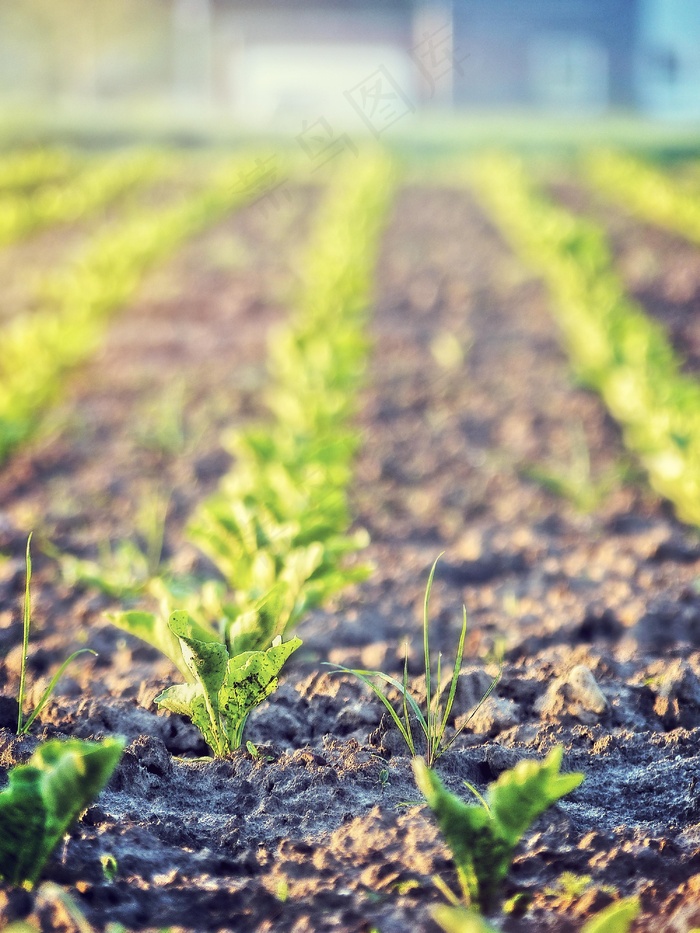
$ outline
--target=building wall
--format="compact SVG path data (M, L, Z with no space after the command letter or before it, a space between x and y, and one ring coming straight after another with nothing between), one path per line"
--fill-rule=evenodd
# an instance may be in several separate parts
M365 81L391 80L409 95L413 95L415 80L408 52L412 39L412 20L410 7L404 2L359 3L351 5L329 2L322 5L301 4L293 0L276 4L263 0L254 7L219 0L213 5L216 99L243 120L263 126L272 124L290 129L321 118L341 128L363 119L347 97Z
M465 105L567 106L593 109L630 105L634 102L634 59L637 36L638 0L455 0L455 43L464 58L461 74L455 77L456 102Z

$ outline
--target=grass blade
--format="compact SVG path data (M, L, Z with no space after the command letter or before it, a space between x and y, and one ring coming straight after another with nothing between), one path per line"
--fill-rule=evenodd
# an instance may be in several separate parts
M84 648L76 651L67 658L61 665L52 678L38 703L28 719L18 731L18 735L26 734L34 721L38 717L51 696L55 688L58 681L72 661L81 654L89 653L97 657L97 652L88 648Z
M23 640L18 701L18 711L17 736L23 733L23 710L26 675L26 667L31 619L30 589L32 570L30 547L33 533L30 533L27 541L25 558L26 566L26 577L23 619Z

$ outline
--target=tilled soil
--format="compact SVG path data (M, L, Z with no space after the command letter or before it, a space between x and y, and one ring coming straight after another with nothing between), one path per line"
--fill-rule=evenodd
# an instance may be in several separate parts
M266 327L283 315L295 258L288 242L301 239L313 196L301 191L284 217L255 204L187 248L112 327L99 358L76 375L54 431L13 457L0 473L0 550L9 557L0 568L0 683L7 698L16 695L25 533L36 527L35 621L30 675L39 682L71 648L85 643L101 655L73 667L35 733L97 737L118 732L130 743L109 787L78 823L45 874L71 892L94 928L115 920L131 929L271 931L432 931L430 908L442 900L430 876L456 887L452 864L427 808L421 806L403 741L360 682L322 666L325 661L401 674L405 649L414 688L421 693L422 601L428 568L442 550L431 606L431 645L452 659L465 603L471 628L456 704L458 726L479 701L504 655L500 685L437 765L445 784L466 797L465 779L480 790L523 757L541 757L556 743L565 747L565 768L585 773L582 786L541 818L519 850L504 897L524 889L533 899L526 915L494 918L505 931L572 931L617 895L641 894L643 913L634 930L683 932L700 923L700 592L697 587L700 544L645 487L596 397L573 385L551 321L543 288L520 267L465 192L413 187L401 191L385 237L379 269L370 368L357 419L363 440L351 496L357 525L370 530L373 576L298 627L305 646L291 659L279 691L251 717L247 731L260 756L242 750L227 761L198 760L206 751L194 727L178 717L156 714L152 699L174 674L155 652L112 629L102 617L108 598L61 582L55 563L40 555L42 540L71 553L96 556L99 544L130 535L143 486L169 493L165 556L183 570L198 564L179 533L192 504L212 489L230 462L217 440L222 428L261 414ZM563 476L581 469L582 438L590 454L591 512L582 513L529 478L533 464ZM152 441L177 379L184 401L179 442L144 443L143 398L154 399L145 437ZM37 740L12 738L13 703L4 703L0 766L24 760ZM75 929L49 896L38 896L32 909L46 929ZM588 890L575 900L556 887L563 872L592 876ZM117 858L117 878L106 881L99 861L105 853ZM15 895L4 906L4 918L33 906Z

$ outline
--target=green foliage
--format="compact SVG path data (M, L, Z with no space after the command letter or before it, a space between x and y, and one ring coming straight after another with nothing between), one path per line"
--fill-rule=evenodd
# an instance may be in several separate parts
M40 185L61 180L77 169L81 161L78 156L65 150L50 148L38 148L7 153L0 157L0 193L35 189Z
M526 760L520 762L512 769L503 773L488 789L485 804L466 804L458 797L445 789L434 771L430 770L421 758L415 758L413 764L417 784L434 813L454 859L463 895L467 903L487 912L492 908L509 869L516 846L535 819L555 802L579 786L583 779L581 773L559 774L564 749L557 747L541 762Z
M116 858L111 854L105 853L100 856L100 864L102 868L104 879L109 883L115 880L118 872L118 863Z
M443 703L445 688L442 675L442 654L438 655L436 670L433 680L429 641L429 600L438 557L432 566L425 592L423 618L423 636L426 698L424 712L419 702L410 692L408 684L407 655L405 659L403 681L398 680L380 671L353 669L337 666L336 671L353 674L369 687L382 703L405 741L412 757L417 754L411 719L416 721L424 738L427 764L430 769L435 762L453 743L491 693L500 678L500 673L494 679L479 703L449 741L445 742L445 735L453 706L462 664L467 626L466 607L463 607L463 620L447 696ZM397 713L392 704L374 680L379 680L398 691L402 699L401 713ZM438 686L433 694L433 684Z
M700 204L696 188L684 186L679 180L630 155L612 151L598 151L589 154L582 165L587 176L596 188L608 197L622 205L626 211L630 211L646 220L663 226L700 244Z
M634 897L618 901L610 905L591 918L581 929L581 933L628 933L632 922L639 914L639 899ZM446 933L497 933L496 928L491 925L475 910L452 906L441 905L433 910L433 918Z
M433 910L432 915L436 923L447 933L497 933L496 928L487 922L477 911L453 906L441 905Z
M30 193L0 188L0 246L10 243L39 228L76 221L89 216L134 186L150 181L162 173L167 163L162 155L140 151L117 154L86 167L74 177L44 186ZM38 161L34 171L39 172Z
M622 428L626 446L638 456L655 491L673 502L680 520L700 526L700 383L684 375L663 328L626 296L624 286L614 270L609 248L601 230L587 219L577 218L535 192L520 162L502 155L482 159L475 170L476 193L518 250L543 274L555 298L552 310L560 326L574 368L581 379L599 392L608 408Z
M638 897L631 897L614 902L587 921L580 933L628 933L632 923L641 911Z
M97 654L92 649L80 649L72 653L61 665L50 681L44 692L29 717L25 721L23 712L26 683L26 665L28 652L31 621L31 577L32 573L31 550L31 543L32 535L30 534L27 541L25 560L26 566L26 576L23 615L23 636L19 691L18 692L18 715L17 732L18 736L26 734L35 720L39 716L53 693L60 678L75 658L84 653Z
M119 761L124 745L122 739L105 739L101 744L74 739L63 742L54 740L40 746L26 765L17 766L9 772L9 786L0 793L0 877L11 884L32 887L38 879L55 846L79 815L104 787Z
M277 688L279 673L287 659L301 644L300 639L294 638L283 644L279 636L266 651L249 651L230 656L225 645L213 640L185 612L174 612L170 620L169 627L172 634L179 642L181 654L188 671L188 683L169 687L155 699L158 705L172 712L188 716L200 731L216 757L222 757L241 746L243 730L249 713Z

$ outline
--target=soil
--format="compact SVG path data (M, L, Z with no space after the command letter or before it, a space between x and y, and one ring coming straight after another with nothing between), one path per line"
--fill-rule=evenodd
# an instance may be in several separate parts
M181 536L188 513L231 465L221 439L227 427L264 416L266 331L285 315L294 286L295 252L307 229L317 193L299 189L288 206L252 205L190 244L146 284L138 299L112 323L99 356L74 375L63 401L34 443L17 452L0 470L0 662L0 767L24 761L41 738L122 734L130 743L106 791L71 831L44 874L69 893L94 929L116 921L130 930L363 931L437 930L429 911L442 900L432 875L456 888L453 865L429 810L420 804L407 750L376 699L353 676L334 673L324 662L401 672L406 650L412 686L421 694L423 594L429 567L442 551L431 603L431 648L453 658L465 603L470 628L455 709L460 726L488 686L499 654L505 658L499 686L436 766L446 785L466 797L465 779L482 792L505 769L563 744L565 769L584 772L584 784L539 819L519 849L503 897L526 891L532 902L523 916L498 914L492 920L504 931L573 931L616 896L641 895L642 913L633 930L683 933L700 924L700 539L645 487L597 398L573 383L548 312L547 293L516 261L466 192L414 186L402 189L386 232L378 271L371 360L356 420L363 439L351 496L356 525L370 531L371 577L298 626L305 646L289 661L279 691L250 718L246 736L258 749L213 762L194 727L178 716L157 714L152 700L175 673L155 651L112 628L102 614L116 605L108 596L63 581L52 549L96 559L109 543L135 536L145 501L168 502L163 558L182 571L204 566ZM14 738L26 535L34 528L34 622L28 673L36 691L70 650L87 644L100 656L75 662L31 738ZM79 929L49 888L32 897L0 888L0 918L26 915L45 930ZM530 479L533 464L560 475L582 474L592 493L587 513ZM564 871L592 877L584 894L573 899L559 883ZM106 880L99 858L116 858L116 877ZM583 438L590 454L590 475L581 472Z

